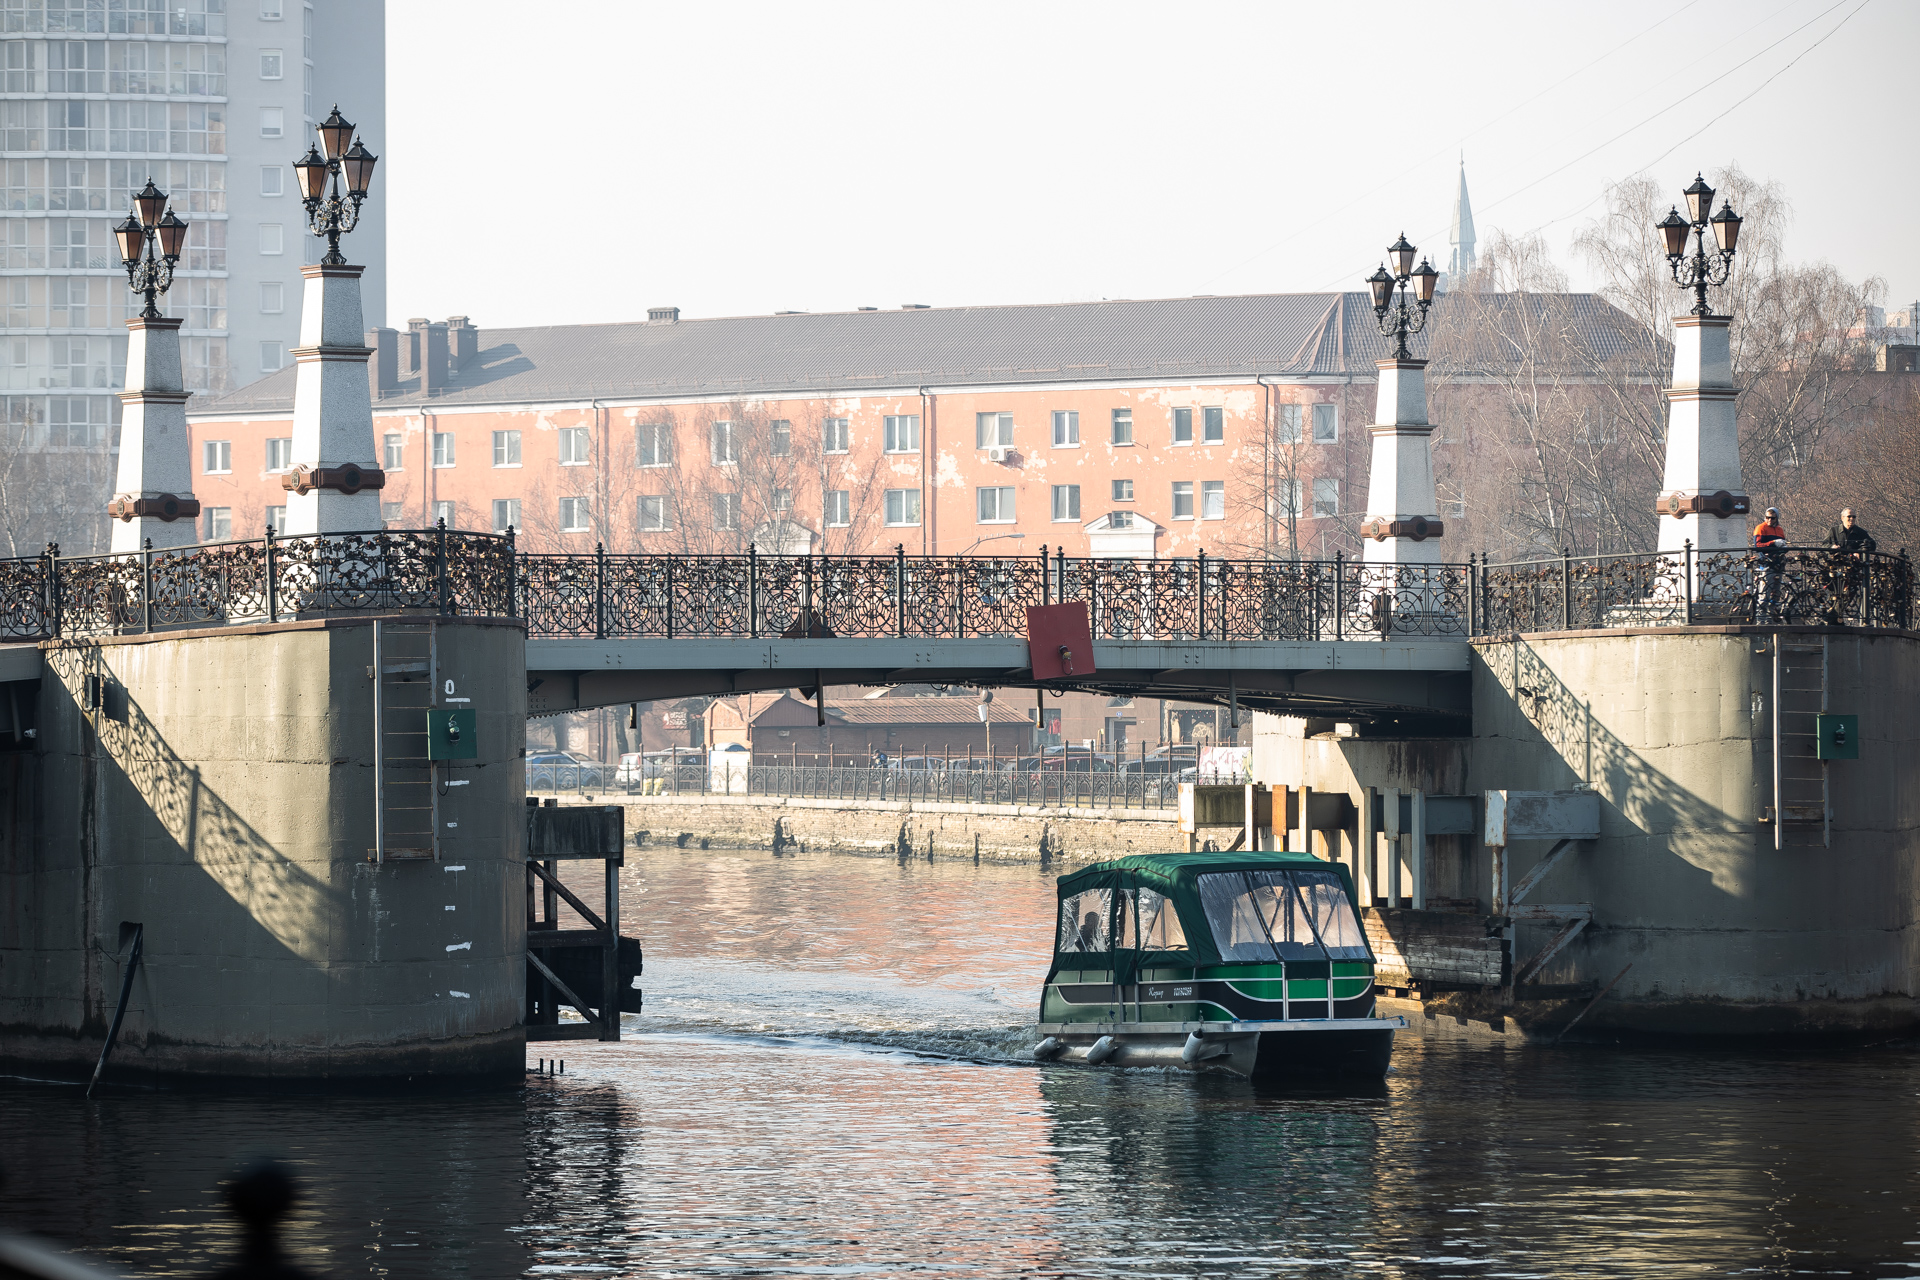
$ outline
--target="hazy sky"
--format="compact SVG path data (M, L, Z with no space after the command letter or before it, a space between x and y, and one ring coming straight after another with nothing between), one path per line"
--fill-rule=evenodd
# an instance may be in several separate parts
M1444 267L1449 213L1462 151L1480 230L1544 231L1582 286L1586 273L1566 248L1572 233L1601 210L1604 183L1645 169L1678 195L1697 169L1728 163L1783 183L1795 209L1787 256L1831 261L1851 277L1884 276L1896 305L1920 294L1920 172L1914 142L1920 117L1920 1L1786 0L1491 4L764 4L388 0L388 137L368 139L382 157L378 197L389 202L390 322L463 313L485 326L630 320L670 303L685 316L1353 288L1401 229Z

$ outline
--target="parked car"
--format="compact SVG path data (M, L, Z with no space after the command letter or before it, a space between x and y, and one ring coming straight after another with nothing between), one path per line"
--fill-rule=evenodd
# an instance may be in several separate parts
M567 791L606 788L613 780L616 771L613 767L571 750L532 752L526 758L526 789L530 791Z

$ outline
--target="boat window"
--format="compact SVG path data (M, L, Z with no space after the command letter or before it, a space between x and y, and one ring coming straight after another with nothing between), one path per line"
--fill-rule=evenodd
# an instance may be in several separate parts
M1172 899L1151 889L1143 888L1139 890L1139 915L1142 950L1153 951L1185 950L1188 944Z
M1083 892L1062 900L1057 949L1060 953L1106 953L1109 949L1109 921L1111 917L1112 893L1111 889L1097 889Z
M1202 904L1222 960L1229 962L1272 962L1277 958L1259 899L1263 895L1270 903L1274 897L1271 887L1252 886L1243 872L1201 874L1198 883Z
M1118 920L1117 947L1123 950L1130 950L1136 948L1134 891L1130 889L1122 889L1117 891Z
M1300 895L1329 956L1335 959L1368 959L1369 955L1363 931L1344 887L1337 875L1331 872L1304 870L1293 872Z

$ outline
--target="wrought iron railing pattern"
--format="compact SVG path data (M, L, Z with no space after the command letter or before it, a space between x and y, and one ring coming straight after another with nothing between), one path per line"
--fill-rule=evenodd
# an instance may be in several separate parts
M1905 554L1839 553L1819 548L1585 556L1499 564L1382 565L1337 556L1327 561L1030 557L801 557L521 553L511 537L437 529L274 537L122 554L0 560L0 640L18 641L389 611L523 618L533 636L619 638L797 637L902 638L1025 637L1028 606L1085 601L1096 640L1371 640L1714 623L1847 625L1901 629L1912 626L1913 568Z

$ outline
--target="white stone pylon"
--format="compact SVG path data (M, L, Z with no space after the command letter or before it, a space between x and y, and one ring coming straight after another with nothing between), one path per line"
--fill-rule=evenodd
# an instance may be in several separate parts
M1365 563L1434 565L1441 561L1443 524L1437 515L1431 451L1432 427L1428 420L1423 359L1387 359L1376 362L1379 373L1375 421L1371 428L1372 447L1366 517L1360 527Z
M310 265L302 268L305 279L299 347L293 351L297 364L292 440L293 468L282 480L288 490L285 532L289 535L376 530L382 528L380 494L385 480L375 453L371 399L366 366L372 350L365 346L360 287L361 265Z
M121 394L123 414L115 493L108 507L111 517L111 553L139 552L149 539L155 549L193 545L198 541L199 505L192 494L191 463L185 408L190 393L184 391L179 336L182 319L138 316L127 322L130 333L126 371L127 387Z
M1660 552L1681 552L1687 543L1705 553L1733 551L1745 547L1750 504L1742 482L1729 342L1730 317L1687 315L1675 318L1674 362L1663 489L1655 506L1660 515L1657 547Z

